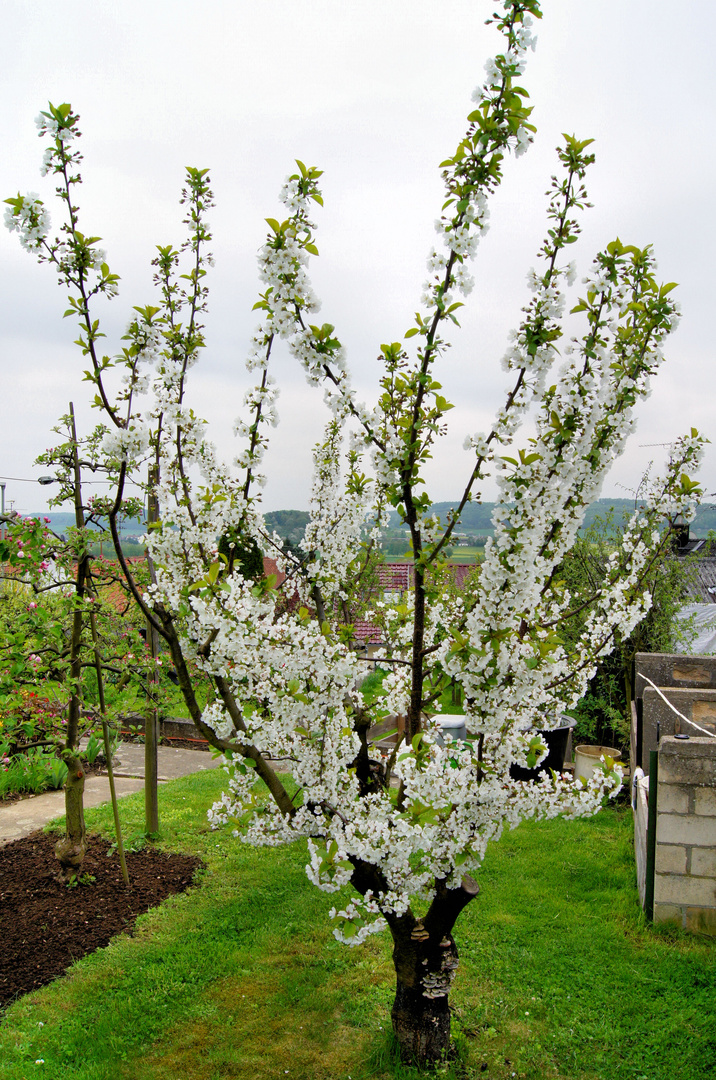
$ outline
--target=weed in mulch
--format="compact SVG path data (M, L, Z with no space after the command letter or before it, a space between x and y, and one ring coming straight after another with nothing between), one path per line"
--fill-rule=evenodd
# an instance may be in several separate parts
M88 837L88 849L78 884L71 889L56 880L58 865L54 855L55 836L37 832L0 848L0 924L2 928L2 949L0 953L0 1009L4 1008L18 996L41 987L62 975L73 962L107 944L118 933L132 930L137 917L169 896L185 891L192 883L195 872L203 863L195 856L161 852L149 846L126 853L131 886L124 886L118 856L109 842L97 836Z

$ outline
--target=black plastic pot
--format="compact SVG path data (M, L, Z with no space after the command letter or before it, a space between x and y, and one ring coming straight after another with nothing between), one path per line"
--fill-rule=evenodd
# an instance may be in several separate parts
M551 730L538 732L548 746L548 754L536 769L527 769L514 764L510 768L510 775L512 779L531 781L536 780L542 772L553 770L560 773L563 769L569 735L571 731L576 725L576 720L563 714L560 718L562 722L560 726Z

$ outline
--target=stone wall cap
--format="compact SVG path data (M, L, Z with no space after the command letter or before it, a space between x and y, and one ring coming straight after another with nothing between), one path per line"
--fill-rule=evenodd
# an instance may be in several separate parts
M716 687L706 687L665 686L653 687L648 685L644 685L642 696L647 701L658 698L662 695L668 699L685 700L703 700L712 701L716 700Z
M660 740L659 749L660 756L696 757L701 758L705 756L716 758L716 739L705 736L691 736L687 739L679 739L673 736L665 736Z

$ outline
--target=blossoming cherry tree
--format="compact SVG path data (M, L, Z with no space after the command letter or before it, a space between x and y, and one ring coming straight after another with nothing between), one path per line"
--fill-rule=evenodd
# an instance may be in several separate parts
M534 138L526 91L519 83L540 9L537 0L507 0L494 20L505 49L486 64L486 81L475 93L465 136L441 168L446 192L420 306L404 341L380 346L385 368L374 405L358 401L335 325L312 321L318 308L307 268L317 253L312 213L322 202L319 170L299 163L280 193L286 219L267 219L270 232L259 254L261 319L246 364L254 379L235 429L243 445L232 467L222 464L187 400L188 373L202 350L211 196L207 170L188 169L183 197L189 236L181 248L159 247L155 263L158 304L135 309L119 354L101 356L95 304L118 287L95 238L80 233L75 205L77 117L67 105L41 115L41 134L50 140L44 166L56 176L67 213L62 238L49 240L46 208L36 195L9 199L8 223L71 290L68 311L80 320L80 344L107 428L104 450L117 472L116 509L130 473L149 457L160 516L147 539L155 584L141 594L121 553L115 512L108 512L120 562L138 605L170 651L189 712L202 732L225 753L229 789L209 815L216 826L233 820L237 839L258 845L307 840L309 880L338 899L330 912L338 939L355 946L386 927L392 935L397 985L392 1024L405 1055L419 1062L438 1061L450 1045L449 990L459 962L453 926L479 891L475 878L489 843L524 819L591 814L619 787L620 773L607 762L587 784L544 771L537 782L514 780L511 766L536 767L547 753L541 737L582 694L598 660L649 610L645 574L666 538L658 523L688 511L698 486L687 475L700 456L701 438L695 431L675 444L664 480L654 485L592 595L573 600L560 578L560 564L634 423L633 411L662 360L662 342L678 321L670 284L658 285L652 252L615 241L595 257L572 309L583 325L560 355L566 294L577 272L564 253L578 239L591 144L565 135L549 194L547 233L528 281L532 292L502 363L511 383L491 429L468 436L465 483L454 510L442 524L432 515L422 470L445 432L449 403L436 376L460 307L475 285L468 268L488 227L489 199L501 182L506 154L522 155ZM331 417L315 449L312 505L301 560L284 554L261 518L262 461L277 412L270 358L283 341L314 386L322 386ZM499 495L479 577L464 595L441 587L446 548L467 502L478 498L488 470L497 473ZM365 584L387 508L396 508L411 533L415 580L408 596L378 595ZM384 695L368 705L359 688L367 666L353 635L353 615L360 610L381 625L386 646ZM469 739L442 743L435 718L442 692L453 682L462 689ZM390 712L404 717L404 733L388 759L377 752L370 730ZM213 682L216 700L202 709L188 675L191 658ZM558 631L578 606L585 629L568 651ZM283 584L256 569L255 552L277 560ZM533 433L519 437L529 415Z

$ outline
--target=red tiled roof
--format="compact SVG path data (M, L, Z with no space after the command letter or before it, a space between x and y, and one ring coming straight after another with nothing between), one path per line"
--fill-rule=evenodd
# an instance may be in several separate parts
M381 590L386 591L406 591L414 585L414 568L412 563L383 563L378 565L377 570L378 579Z
M353 623L355 639L364 645L375 644L382 644L382 633L380 628L366 620L358 619Z
M453 575L457 587L461 589L464 588L465 582L470 573L474 570L474 565L468 564L452 563L448 563L448 567Z
M124 614L133 602L119 564L116 560L94 557L92 561L92 571L98 580L99 596L102 601L107 603L120 614ZM125 556L125 561L129 565L146 562L146 556ZM138 585L140 593L143 588ZM115 577L119 580L109 580Z
M263 561L264 575L267 577L273 574L276 578L276 587L278 588L282 584L286 577L286 574L278 568L277 562L272 558L263 556Z

